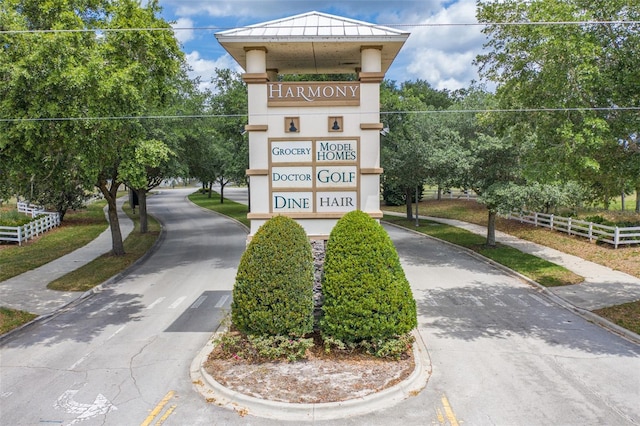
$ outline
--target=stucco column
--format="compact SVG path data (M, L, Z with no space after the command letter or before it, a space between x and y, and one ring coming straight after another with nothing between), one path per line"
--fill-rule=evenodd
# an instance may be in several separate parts
M268 176L263 173L268 167L267 113L267 86L268 76L266 68L266 61L267 49L262 46L249 46L244 48L246 57L246 72L242 77L247 84L248 110L249 170L247 171L250 181L250 198L251 212L268 212L268 198L263 195L268 193Z
M361 86L361 123L365 123L369 130L361 130L361 166L362 174L360 179L361 183L361 206L364 211L375 214L380 214L379 206L380 168L380 134L376 127L380 125L380 83L384 77L382 70L382 46L361 46L361 71L359 75ZM370 171L365 173L366 169Z
M260 46L254 47L245 47L246 55L246 73L266 73L266 58L267 48Z
M381 59L381 54L382 46L363 46L361 49L361 71L367 73L380 73L382 60Z

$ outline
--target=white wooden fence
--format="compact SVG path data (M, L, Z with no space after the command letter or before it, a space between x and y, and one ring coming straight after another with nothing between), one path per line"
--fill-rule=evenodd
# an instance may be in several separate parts
M35 217L40 214L45 214L49 213L45 211L43 207L30 204L23 202L18 202L17 204L17 208L18 212L26 214L32 216L30 217Z
M524 212L513 213L507 217L513 219L558 231L566 233L570 235L576 235L588 238L591 242L594 239L614 245L616 249L621 245L640 244L640 227L620 227L597 224L567 217L558 216L551 214Z
M41 216L36 219L24 225L17 227L0 226L0 241L18 242L19 246L24 241L26 241L51 229L60 225L60 217L57 212L53 213L44 211L43 209L19 202L18 207L19 212L31 215L32 217Z
M441 190L441 199L453 199L476 200L476 194L471 190L452 189L448 190ZM429 188L424 190L422 195L424 199L438 199L438 190L433 188Z

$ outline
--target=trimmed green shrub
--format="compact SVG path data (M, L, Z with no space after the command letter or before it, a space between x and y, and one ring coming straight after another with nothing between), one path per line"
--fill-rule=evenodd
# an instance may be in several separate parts
M323 313L320 326L323 337L329 339L337 339L346 343L352 343L390 339L406 334L417 326L416 304L393 243L383 227L363 211L352 211L341 218L332 230L327 244L322 287L324 296Z
M18 227L27 224L32 221L36 219L19 212L16 210L10 210L12 211L0 212L0 226Z
M278 216L267 221L256 233L249 244L241 259L233 292L232 321L238 330L250 335L287 336L302 336L311 332L313 327L313 258L310 243L303 228L291 218Z

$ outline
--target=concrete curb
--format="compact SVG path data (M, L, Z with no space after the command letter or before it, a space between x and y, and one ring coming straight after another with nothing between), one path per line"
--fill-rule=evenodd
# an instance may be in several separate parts
M287 421L318 421L352 417L391 407L411 396L417 396L426 386L431 373L431 364L427 349L419 333L415 329L413 333L415 340L413 348L415 368L411 375L404 381L382 391L360 398L339 402L311 404L307 403L286 403L255 398L229 389L219 383L205 371L204 366L208 356L215 346L214 340L222 332L216 332L194 359L190 368L191 379L198 392L202 394L206 401L235 411L242 415L248 414L259 417Z
M388 222L383 222L387 225L408 231L420 236L434 240L456 248L464 252L470 256L489 264L503 271L524 281L539 290L542 295L551 301L564 308L575 313L588 321L600 326L636 344L640 344L640 335L617 325L608 320L597 315L592 312L574 305L565 299L551 292L548 288L525 276L472 250L426 234Z

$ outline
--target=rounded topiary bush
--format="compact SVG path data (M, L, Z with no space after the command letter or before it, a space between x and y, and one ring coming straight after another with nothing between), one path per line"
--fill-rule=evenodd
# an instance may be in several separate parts
M417 324L416 304L392 241L380 224L362 211L352 211L341 218L332 230L327 245L322 286L324 299L323 314L320 324L323 337L335 339L347 343L356 343L369 340L387 339L403 335L415 328Z
M312 331L313 323L313 261L310 243L303 228L291 218L278 216L267 221L255 234L243 255L237 272L235 285L233 290L232 323L242 332L253 335L288 336L302 336Z

